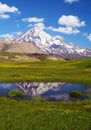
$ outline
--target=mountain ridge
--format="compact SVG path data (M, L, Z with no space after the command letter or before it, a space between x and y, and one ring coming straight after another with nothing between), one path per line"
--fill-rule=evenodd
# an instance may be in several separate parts
M20 42L18 43L26 42L31 43L37 47L38 47L44 52L50 54L57 55L67 58L76 57L74 58L79 57L91 57L91 50L87 49L81 48L72 44L69 44L63 41L60 37L56 36L54 36L54 37L48 34L43 31L42 31L35 27L35 28L32 29L27 31L27 32L24 33L13 41L16 42Z

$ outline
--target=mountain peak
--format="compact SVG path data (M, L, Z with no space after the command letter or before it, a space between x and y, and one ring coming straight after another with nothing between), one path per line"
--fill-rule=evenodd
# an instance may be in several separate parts
M50 54L59 55L65 57L91 57L91 51L89 50L80 48L72 44L68 44L65 42L63 40L60 36L54 36L54 37L41 30L36 27L32 29L27 31L27 32L24 33L15 40L15 42L28 42L33 44L38 47L43 51Z

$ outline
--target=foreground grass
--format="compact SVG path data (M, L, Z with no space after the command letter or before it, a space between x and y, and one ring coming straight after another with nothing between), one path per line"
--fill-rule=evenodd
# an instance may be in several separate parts
M0 82L15 82L32 81L36 81L40 82L42 81L47 82L51 81L52 82L58 81L63 82L71 82L78 83L91 84L91 59L81 59L81 60L63 61L64 60L54 61L43 61L31 63L27 63L13 62L1 62L0 65Z
M48 102L39 100L31 101L17 101L4 98L0 98L0 130L91 130L91 101L78 102L74 103L68 102L70 103Z

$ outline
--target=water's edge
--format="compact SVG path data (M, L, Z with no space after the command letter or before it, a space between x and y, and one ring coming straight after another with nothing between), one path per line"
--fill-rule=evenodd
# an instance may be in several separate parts
M43 82L26 82L22 83L22 82L20 83L0 83L0 96L4 96L9 97L9 95L8 95L10 91L15 90L19 90L25 93L26 94L26 98L24 99L31 99L37 97L45 98L50 101L74 101L78 100L78 99L77 99L70 97L69 93L72 91L76 91L80 92L85 93L90 91L91 93L91 88L89 88L89 86L81 84L76 84L61 82L47 82L49 83ZM84 100L86 98L84 97L80 98L79 100Z

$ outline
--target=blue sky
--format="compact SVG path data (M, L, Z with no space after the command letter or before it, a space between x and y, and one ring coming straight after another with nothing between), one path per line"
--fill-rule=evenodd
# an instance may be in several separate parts
M43 30L48 33L54 36L57 35L61 36L64 40L65 41L69 43L73 43L79 47L91 49L91 0L0 0L0 39L14 38L21 34L22 33L32 28L37 26L40 30Z

